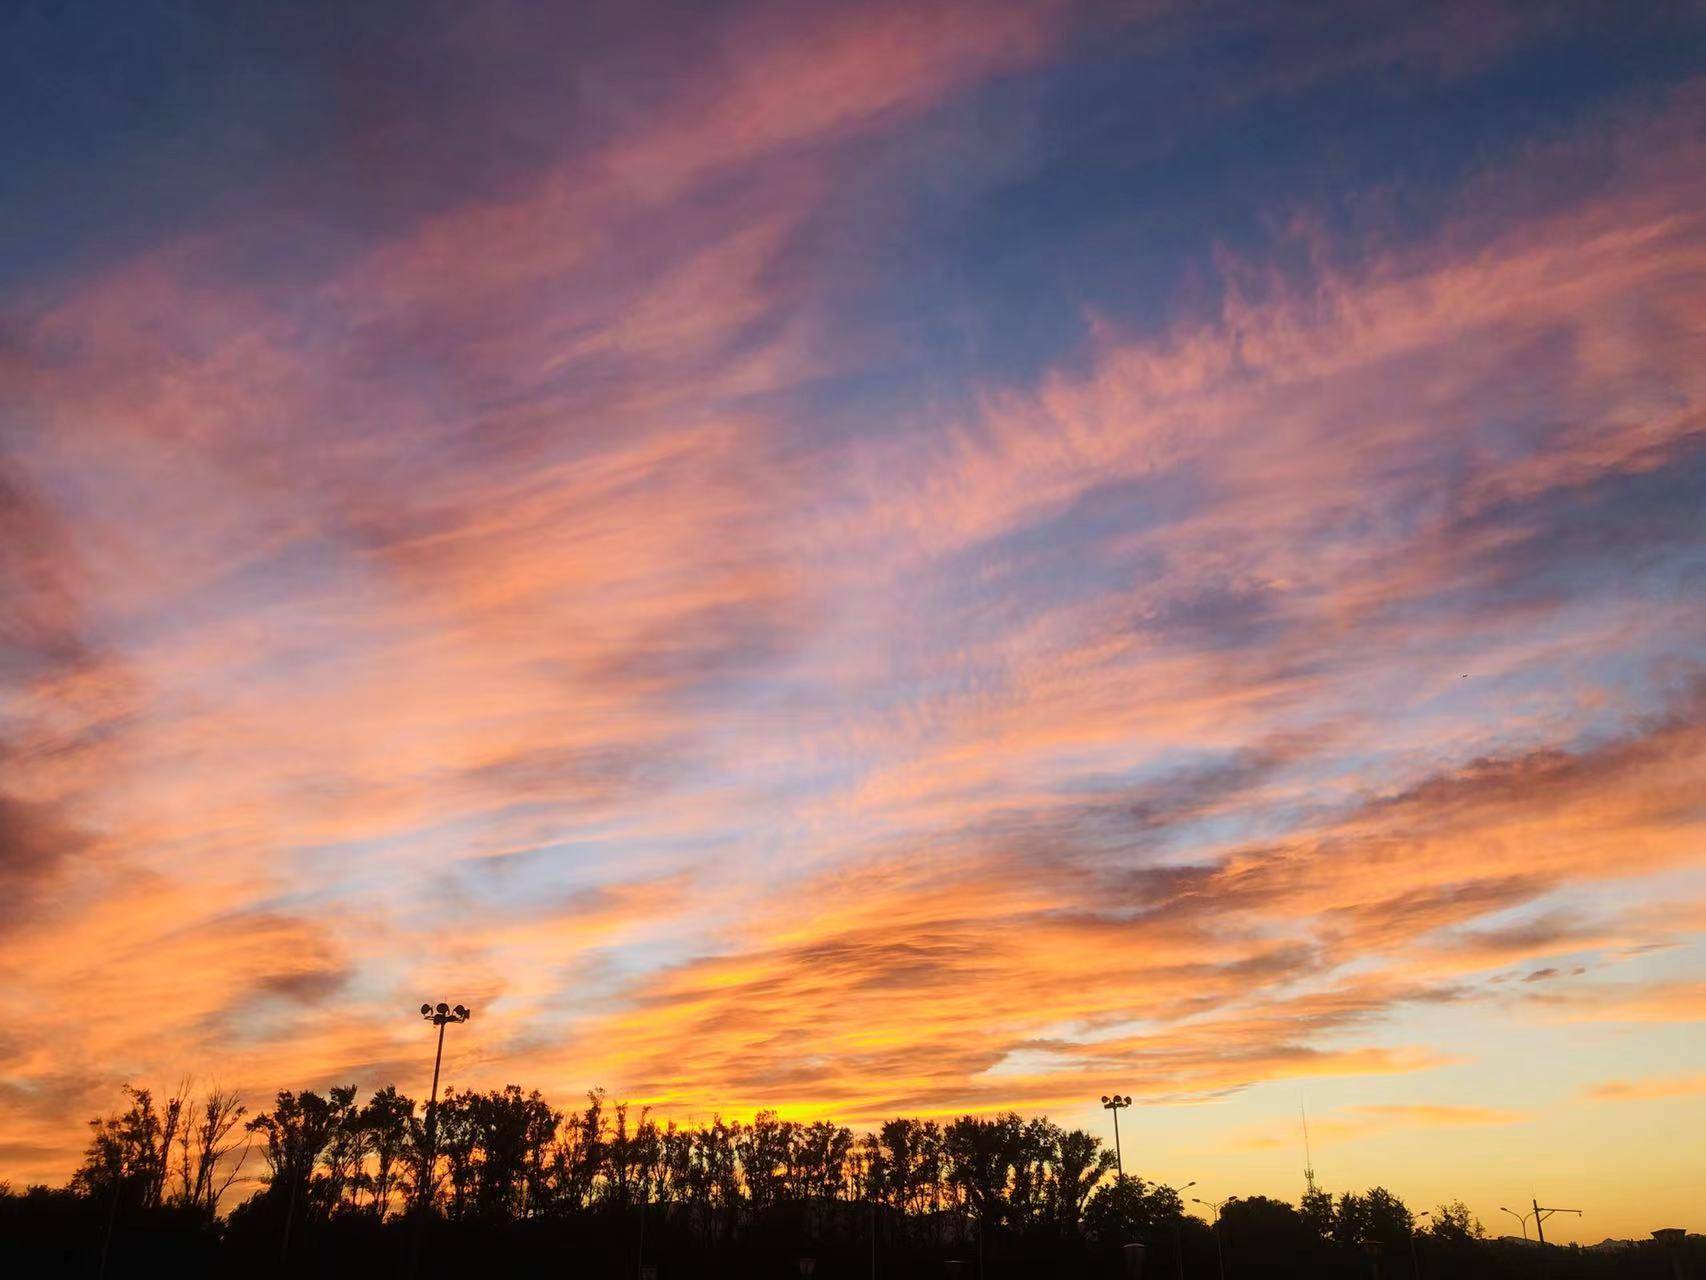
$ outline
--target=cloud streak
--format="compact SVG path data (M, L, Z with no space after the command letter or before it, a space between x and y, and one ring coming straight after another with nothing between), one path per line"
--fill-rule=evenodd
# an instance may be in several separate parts
M1372 178L1353 226L1306 188L1274 203L1261 230L1193 239L1191 266L1123 308L1073 298L1071 331L1026 371L983 353L938 278L896 281L909 236L978 240L974 203L1009 234L979 315L1011 320L995 281L1013 261L1059 288L1117 269L1092 230L1110 168L1050 124L1064 82L1094 84L1098 41L1194 49L1267 22L1228 5L1205 28L1160 6L1117 22L1091 5L740 9L631 46L612 17L613 58L658 63L640 89L573 61L545 115L557 132L461 190L432 189L384 139L389 107L354 85L350 145L378 158L357 219L328 194L294 217L199 221L7 301L0 326L6 419L0 446L0 977L21 994L0 1085L23 1120L8 1136L20 1176L62 1176L100 1088L200 1068L251 1090L406 1074L419 1052L406 1011L441 992L480 1011L457 1051L456 1083L523 1079L566 1096L595 1083L682 1115L772 1105L799 1116L1069 1107L1119 1077L1149 1105L1224 1103L1279 1080L1359 1080L1397 1091L1319 1121L1342 1136L1528 1122L1526 1110L1413 1099L1409 1084L1466 1061L1435 1024L1491 1012L1547 1026L1696 1020L1699 991L1651 958L1699 947L1701 919L1671 906L1701 865L1701 481L1706 478L1706 201L1697 160L1698 82L1620 95L1423 192ZM1199 137L1399 64L1417 94L1470 93L1537 32L1513 16L1501 42L1467 63L1387 14L1340 60L1285 54L1271 77L1204 87ZM1570 1100L1687 1095L1609 1080ZM1018 228L1040 188L1059 199L1027 240ZM442 164L481 148L447 121ZM501 43L469 54L541 68Z

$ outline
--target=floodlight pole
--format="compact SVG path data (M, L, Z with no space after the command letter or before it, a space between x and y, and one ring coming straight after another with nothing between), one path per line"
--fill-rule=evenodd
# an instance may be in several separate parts
M430 1209L432 1195L436 1188L436 1098L440 1076L445 1028L448 1024L466 1022L472 1012L459 1003L454 1008L443 1002L434 1006L423 1002L420 1016L437 1027L437 1039L433 1077L425 1123L427 1149L422 1179L425 1186L417 1189L417 1208L423 1218ZM428 1198L421 1200L423 1189Z
M429 1165L436 1152L436 1096L440 1078L445 1028L445 1022L438 1020L434 1068L426 1118L426 1131L429 1155Z
M1101 1099L1102 1106L1113 1113L1114 1132L1116 1147L1116 1160L1119 1179L1123 1182L1123 1156L1120 1143L1118 1120L1118 1110L1131 1106L1133 1101L1130 1095L1122 1096L1117 1093L1113 1095L1103 1095Z

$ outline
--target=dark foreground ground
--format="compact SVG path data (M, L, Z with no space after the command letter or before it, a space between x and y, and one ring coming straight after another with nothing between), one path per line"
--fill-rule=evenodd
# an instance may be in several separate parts
M823 1240L781 1228L708 1245L651 1214L642 1265L637 1214L493 1225L435 1222L423 1230L408 1222L341 1221L301 1226L287 1243L278 1224L266 1222L248 1230L205 1226L169 1210L113 1218L87 1199L35 1203L13 1196L0 1206L0 1238L6 1274L17 1276L294 1276L400 1280L404 1277L609 1277L614 1280L866 1280L874 1274L870 1235ZM1674 1254L1649 1241L1615 1253L1487 1240L1449 1247L1420 1236L1414 1251L1394 1250L1378 1255L1295 1241L1222 1240L1227 1280L1426 1280L1449 1277L1471 1280L1706 1280L1706 1243L1694 1237ZM975 1241L944 1244L886 1239L879 1233L874 1273L883 1280L1113 1280L1134 1275L1124 1251L1111 1244L985 1239L981 1261ZM1213 1233L1195 1222L1147 1242L1142 1280L1218 1280L1222 1273Z

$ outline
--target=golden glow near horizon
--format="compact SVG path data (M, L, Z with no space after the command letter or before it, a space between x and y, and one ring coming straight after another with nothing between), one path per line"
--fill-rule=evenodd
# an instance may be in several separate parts
M133 159L154 185L112 232L23 265L0 253L0 981L0 1178L62 1181L119 1085L214 1079L257 1102L279 1087L427 1088L419 1000L464 1000L477 1014L447 1049L451 1084L536 1086L564 1106L595 1085L681 1121L756 1110L850 1122L1016 1108L1103 1130L1097 1095L1117 1086L1137 1099L1121 1126L1128 1170L1213 1191L1297 1198L1306 1103L1320 1182L1334 1191L1386 1184L1419 1208L1462 1196L1499 1233L1497 1205L1536 1196L1587 1210L1548 1232L1585 1241L1701 1222L1706 1164L1685 1138L1706 1124L1706 644L1706 191L1700 79L1625 69L1538 124L1506 108L1522 59L1595 34L1515 17L1472 58L1413 26L1275 49L1261 76L1179 15L1043 3L718 11L664 23L611 19L601 62L569 31L420 33L421 85L307 54L230 110L255 122L224 184L184 156L200 125L168 120ZM1194 117L1106 135L1142 74L1112 84L1108 49L1167 75L1193 66ZM1341 108L1410 93L1403 127ZM1259 117L1288 132L1283 146L1238 141ZM98 147L77 171L131 172Z

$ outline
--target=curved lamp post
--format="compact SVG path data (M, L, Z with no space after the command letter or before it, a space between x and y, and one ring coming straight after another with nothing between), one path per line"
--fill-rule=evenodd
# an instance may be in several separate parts
M1499 1206L1500 1211L1508 1214L1519 1221L1524 1241L1528 1241L1526 1226L1529 1215L1525 1214L1520 1214L1503 1206Z
M1102 1107L1113 1112L1114 1132L1116 1143L1116 1158L1119 1177L1123 1182L1123 1156L1121 1152L1118 1122L1118 1110L1132 1106L1133 1100L1131 1096L1114 1094L1101 1096Z

